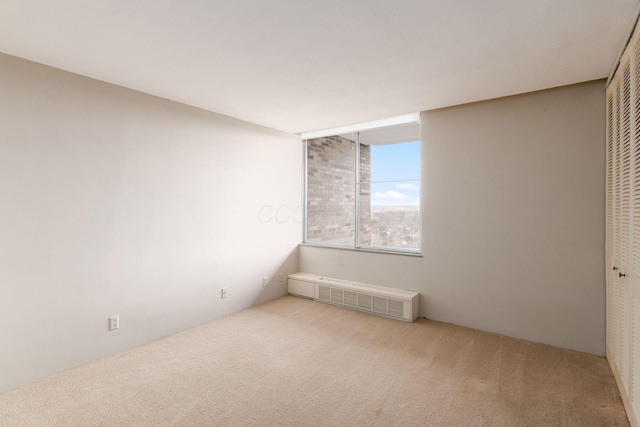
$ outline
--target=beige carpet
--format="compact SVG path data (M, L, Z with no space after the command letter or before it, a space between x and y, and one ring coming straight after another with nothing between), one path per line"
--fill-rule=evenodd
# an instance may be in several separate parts
M51 377L0 396L0 425L5 426L452 426L621 426L629 425L613 377L605 359L423 319L411 324L287 296L134 350Z

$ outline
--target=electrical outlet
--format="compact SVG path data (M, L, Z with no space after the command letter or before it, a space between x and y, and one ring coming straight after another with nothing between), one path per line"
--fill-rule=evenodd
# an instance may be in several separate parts
M119 315L117 315L109 317L109 331L119 329Z
M222 288L221 291L221 298L227 298L228 294L227 296L227 288Z
M268 285L268 278L266 275L264 278L263 276L262 282L262 286L265 287Z
M279 282L281 285L284 281L284 278L283 273L279 273Z

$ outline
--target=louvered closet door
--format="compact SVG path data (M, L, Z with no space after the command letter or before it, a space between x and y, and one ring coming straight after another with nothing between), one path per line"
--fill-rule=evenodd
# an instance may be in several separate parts
M632 425L639 425L640 413L640 29L636 28L633 36L623 55L615 75L607 89L606 108L606 152L607 156L606 213L606 285L607 357L611 365Z
M629 60L629 67L623 69L623 93L628 92L628 101L622 100L623 109L622 132L623 141L627 134L630 141L632 154L632 199L631 210L632 214L631 223L631 273L629 277L631 318L630 323L630 367L629 371L630 383L627 389L634 413L640 415L640 279L640 40L636 40L634 46L633 52Z
M608 286L610 290L609 294L614 299L608 303L613 309L609 316L613 321L612 328L612 355L609 359L615 373L626 389L628 383L629 347L629 333L628 320L629 316L626 280L631 255L630 238L631 162L631 154L630 145L623 143L621 129L622 93L621 78L616 77L611 86L608 96L608 109L607 143L611 145L612 157L608 162L612 164L610 181L607 186L613 193L607 196L612 205L607 207L607 212L612 215L607 220L613 232L608 239L613 246L609 259L611 264L607 268Z
M609 118L610 141L613 154L612 181L608 185L612 190L612 206L607 209L612 212L612 223L613 235L610 239L613 245L611 265L608 269L610 293L613 297L613 314L613 331L612 344L613 356L610 360L616 372L623 382L628 384L628 375L629 355L628 320L629 316L626 278L629 271L631 252L630 242L631 170L631 156L630 143L623 143L621 121L622 113L622 91L621 78L616 77L611 86L609 96L610 103Z

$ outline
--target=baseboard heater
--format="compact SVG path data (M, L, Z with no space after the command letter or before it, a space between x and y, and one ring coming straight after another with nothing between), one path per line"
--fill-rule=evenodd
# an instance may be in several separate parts
M291 295L309 298L315 301L337 305L396 319L412 322L418 317L419 307L419 293L411 291L397 289L303 273L295 273L288 276L288 291Z

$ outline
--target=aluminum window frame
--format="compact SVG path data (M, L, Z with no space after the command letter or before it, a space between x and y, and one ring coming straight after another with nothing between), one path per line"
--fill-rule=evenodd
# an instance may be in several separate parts
M422 256L423 238L423 189L422 185L424 172L423 163L423 149L422 138L417 139L420 145L420 202L418 211L419 223L420 247L416 249L409 249L398 247L391 247L368 245L361 245L360 240L360 160L360 131L373 130L397 125L410 124L417 124L421 126L419 113L414 113L387 119L319 131L305 133L301 134L303 145L303 180L303 201L304 205L303 224L303 245L307 246L320 247L402 255ZM308 241L308 189L309 182L308 175L308 140L311 139L342 134L355 132L355 159L354 163L355 181L355 233L352 245L342 245L334 243L312 242Z

